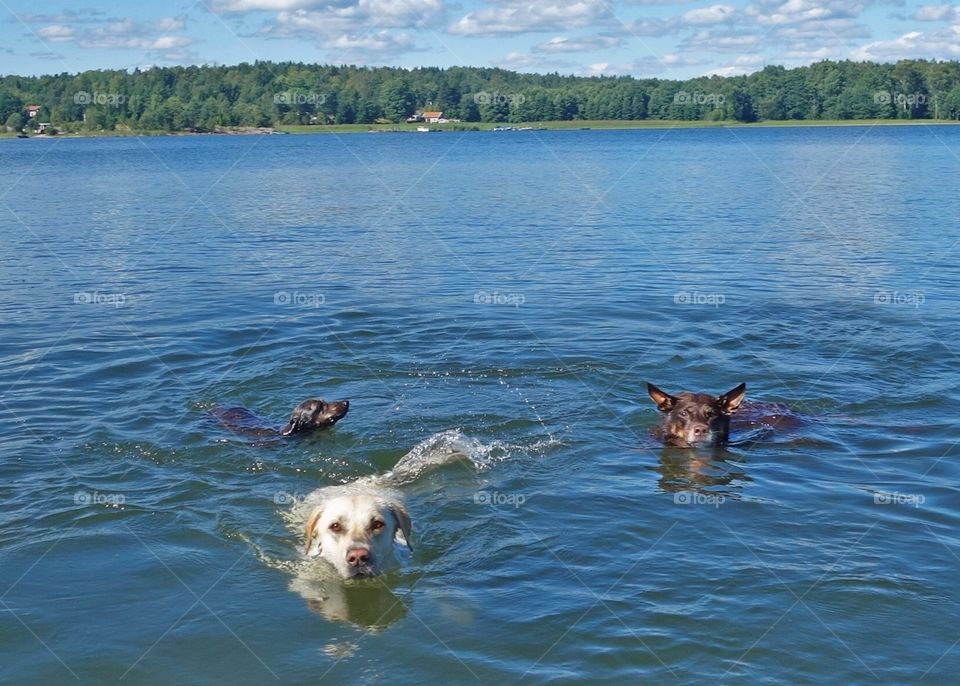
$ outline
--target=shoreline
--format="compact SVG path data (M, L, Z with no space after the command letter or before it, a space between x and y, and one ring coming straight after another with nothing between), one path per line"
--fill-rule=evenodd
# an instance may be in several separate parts
M866 127L883 126L960 126L960 121L954 120L912 119L862 119L858 120L774 120L754 122L687 120L573 120L509 123L481 123L463 122L430 125L430 133L451 132L467 133L474 132L491 132L498 127L513 127L508 133L523 133L531 131L626 130L659 129L742 128ZM381 133L419 133L416 128L422 124L398 124L283 125L276 127L243 127L206 132L178 131L109 131L31 135L26 138L56 139L175 136L223 136ZM17 133L1 132L0 139L18 139ZM517 131L522 127L528 130Z

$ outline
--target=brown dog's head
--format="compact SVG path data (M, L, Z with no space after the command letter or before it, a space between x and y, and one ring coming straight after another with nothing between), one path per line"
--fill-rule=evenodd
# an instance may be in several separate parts
M744 399L746 386L742 383L728 392L716 397L706 394L685 392L675 396L670 395L648 382L647 387L649 395L661 412L665 415L655 431L656 435L663 440L666 445L687 448L697 445L717 445L726 443L729 437L730 416L735 413Z
M345 400L329 402L318 399L309 399L299 404L292 412L288 421L280 431L281 435L288 436L304 433L317 429L331 426L347 414L349 407L349 401Z

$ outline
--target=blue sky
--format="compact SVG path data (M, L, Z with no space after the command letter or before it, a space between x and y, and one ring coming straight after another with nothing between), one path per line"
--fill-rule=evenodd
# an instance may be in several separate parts
M114 0L51 1L0 0L0 73L25 75L176 64L233 64L256 59L399 66L497 66L524 71L594 74L629 74L643 77L688 78L699 74L746 74L771 63L794 67L823 59L893 61L902 58L960 59L960 5L886 0L437 0L203 0L199 2L121 2Z

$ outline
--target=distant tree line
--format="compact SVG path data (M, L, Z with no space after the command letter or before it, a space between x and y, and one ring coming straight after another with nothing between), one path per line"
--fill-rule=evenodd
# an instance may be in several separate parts
M774 65L746 76L697 78L684 81L625 77L581 77L552 74L523 74L501 69L467 67L402 69L261 62L231 66L164 67L130 72L102 70L34 77L0 76L0 121L12 130L48 122L60 130L127 130L208 131L221 127L400 122L422 110L442 111L445 118L473 122L530 122L554 120L637 120L652 119L757 121L761 120L960 119L960 61L905 60L892 64L824 61L791 70ZM31 118L25 109L32 104L41 108Z

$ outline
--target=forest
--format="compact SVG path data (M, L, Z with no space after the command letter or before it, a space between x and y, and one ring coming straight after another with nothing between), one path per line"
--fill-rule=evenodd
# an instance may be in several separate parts
M622 76L592 77L521 73L495 68L466 67L413 69L261 62L231 66L174 66L131 71L101 70L28 77L11 75L0 77L0 123L9 131L36 129L42 121L59 131L211 131L226 127L392 123L401 122L423 111L441 111L445 119L466 122L535 122L557 120L704 120L749 122L795 120L914 119L960 120L960 61L903 60L894 64L829 60L791 69L773 65L748 75L701 77L683 81Z

